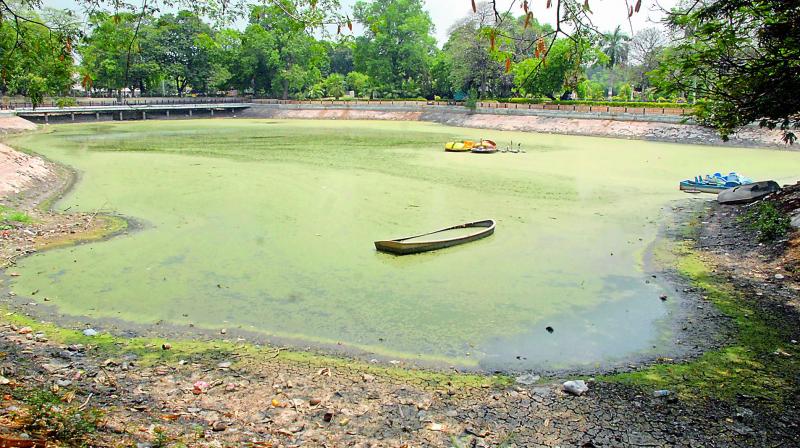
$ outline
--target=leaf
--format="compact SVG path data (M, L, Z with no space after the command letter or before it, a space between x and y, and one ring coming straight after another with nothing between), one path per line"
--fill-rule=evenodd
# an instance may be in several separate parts
M69 53L73 52L72 51L72 45L71 38L69 37L67 37L65 41L65 50Z
M347 24L348 28L350 31L351 32L353 31L353 27L352 23L348 18Z
M532 12L528 12L526 15L526 16L523 29L527 29L530 24L530 20L532 16Z
M495 30L492 30L490 34L490 42L491 50L494 51L495 49L495 43L496 37Z
M638 0L635 6L635 12L639 13L641 5L642 1L643 0ZM588 3L588 0L587 1Z
M337 35L341 34L341 25L337 25Z
M509 56L506 60L505 65L505 72L508 73L510 72L511 66L511 60Z
M585 11L590 11L589 0L585 0L583 7Z
M529 14L529 8L528 1L526 0L523 3L523 9L527 15L528 12Z
M546 8L551 8L552 4L552 0L547 0Z
M628 15L629 18L632 17L633 13L633 7L630 7Z
M477 11L476 3L475 0L472 0L472 5L473 13L476 13Z

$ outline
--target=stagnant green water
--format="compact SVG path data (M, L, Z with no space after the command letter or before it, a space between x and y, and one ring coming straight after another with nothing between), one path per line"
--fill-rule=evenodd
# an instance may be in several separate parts
M115 212L145 223L143 230L99 243L50 251L21 260L12 287L22 297L38 289L33 301L48 297L64 313L150 324L160 320L206 328L238 328L304 344L337 344L383 356L490 369L550 368L602 363L639 353L660 351L671 337L666 323L676 301L660 302L661 289L644 270L644 256L671 201L686 197L676 189L678 180L711 171L734 169L755 178L789 180L800 171L799 155L789 152L691 146L608 139L473 130L406 122L214 120L52 126L49 133L18 137L10 143L73 167L81 174L76 187L55 206L59 209ZM497 233L480 241L437 252L401 257L375 252L373 240L412 235L486 217L498 220ZM527 153L464 154L442 152L443 142L458 137L520 143Z

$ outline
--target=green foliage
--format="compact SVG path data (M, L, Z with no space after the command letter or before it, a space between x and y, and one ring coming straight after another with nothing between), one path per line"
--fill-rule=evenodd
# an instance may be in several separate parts
M333 73L326 78L323 83L325 91L328 97L333 97L337 99L345 95L345 77L338 73Z
M674 11L668 18L670 25L683 36L675 47L666 51L660 66L654 73L665 90L707 98L707 103L693 112L700 123L717 128L724 140L738 128L754 122L771 129L780 127L787 142L792 142L796 139L792 130L800 127L800 77L800 31L797 21L800 16L800 2L781 0L729 0L723 1L692 3L691 9Z
M739 219L744 222L752 229L758 232L758 237L761 242L770 242L786 236L791 228L790 222L790 218L775 207L774 203L769 201L762 201L756 205L743 216Z
M524 59L514 67L514 81L518 91L524 95L539 96L545 96L555 99L561 95L566 88L574 88L578 86L582 71L582 65L596 58L596 52L585 39L574 41L566 38L556 40L545 57Z
M356 70L369 76L379 88L382 97L415 96L421 92L421 86L430 84L429 65L436 51L435 40L431 34L434 28L432 21L421 0L375 0L371 2L360 1L355 4L354 13L355 19L365 27L364 35L356 38L353 53L354 66Z
M540 104L544 103L558 105L585 105L598 106L621 107L644 108L691 108L685 103L679 103L667 102L667 100L662 98L664 102L648 102L626 101L596 101L574 100L552 100L545 98L505 98L499 99L499 101L520 104Z
M478 95L477 90L473 88L469 92L464 104L469 110L474 111L476 110L477 106L478 99Z
M73 107L77 106L77 100L73 97L61 97L56 99L56 106L60 108L69 107Z
M10 222L25 223L30 223L33 221L32 217L23 212L18 211L8 207L0 205L0 225L2 225Z
M78 34L78 24L60 11L52 10L40 15L30 11L24 11L25 16L32 20L15 20L14 16L0 14L0 93L12 95L26 95L35 106L41 103L45 95L62 95L68 93L71 86L74 70L72 43Z
M89 436L95 432L101 417L101 413L93 409L81 409L78 405L66 402L63 398L48 390L42 390L35 389L16 393L28 407L28 413L25 430L35 434L42 434L50 438L67 444L71 446L79 446L87 442Z
M368 75L353 71L352 71L346 75L346 83L349 89L354 91L356 97L360 97L369 96L371 89L371 80Z

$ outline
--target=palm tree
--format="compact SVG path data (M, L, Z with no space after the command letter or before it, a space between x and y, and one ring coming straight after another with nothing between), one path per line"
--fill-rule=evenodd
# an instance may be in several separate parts
M614 82L614 69L616 66L623 65L627 62L629 50L629 45L630 37L623 33L619 24L612 33L606 33L603 37L603 45L602 50L608 57L608 61L607 66L610 70L610 74L609 78L610 84L610 93L613 88Z

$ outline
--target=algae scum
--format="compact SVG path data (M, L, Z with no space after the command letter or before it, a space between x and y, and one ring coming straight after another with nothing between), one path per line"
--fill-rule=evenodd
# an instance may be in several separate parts
M795 174L800 166L794 153L461 129L421 123L246 120L199 120L52 126L52 132L18 137L10 143L76 168L81 180L55 207L60 210L105 211L131 217L144 224L142 230L97 243L49 251L21 260L12 287L18 295L41 301L45 296L64 314L151 324L160 321L209 329L236 328L305 345L337 345L381 357L486 369L527 369L598 365L641 353L663 350L672 338L666 323L678 300L662 303L657 297L670 293L652 281L643 264L648 247L656 238L664 207L683 196L677 190L677 180L710 171L735 168L754 178L780 178ZM498 221L496 235L473 243L432 253L401 257L375 252L373 240L405 236L487 217ZM444 140L489 137L502 145L521 142L526 154L456 154L441 151Z

